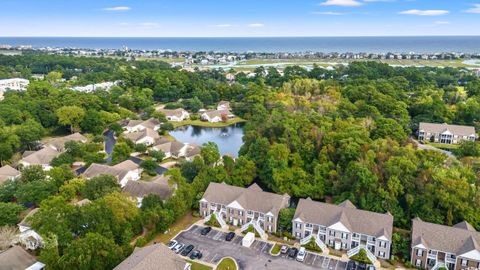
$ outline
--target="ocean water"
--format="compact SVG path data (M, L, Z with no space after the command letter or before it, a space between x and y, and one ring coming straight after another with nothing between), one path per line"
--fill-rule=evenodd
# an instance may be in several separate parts
M480 53L480 36L429 36L425 37L247 37L211 38L133 38L63 37L0 37L0 44L19 45L31 45L35 47L68 47L102 49L120 49L124 46L134 49L188 51L255 52L305 52L309 51L316 52L337 52L341 53L350 52L385 53L389 52L400 53L414 52L419 53L453 52L468 53Z

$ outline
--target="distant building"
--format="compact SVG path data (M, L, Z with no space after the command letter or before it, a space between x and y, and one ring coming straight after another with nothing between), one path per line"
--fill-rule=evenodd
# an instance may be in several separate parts
M190 118L190 114L185 110L180 108L171 110L160 108L162 109L157 108L157 112L158 111L164 114L165 114L166 117L168 121L170 121L179 122L187 119Z
M36 261L35 257L25 251L22 247L18 246L14 246L5 251L0 253L0 268L4 270L41 270L45 269L45 264Z
M123 187L123 192L127 193L131 196L137 198L137 206L141 207L143 199L145 196L153 194L156 195L163 201L169 198L172 194L174 190L175 186L170 186L169 182L170 176L160 175L149 181L128 181L124 188Z
M68 142L75 141L81 143L85 143L89 140L86 137L81 134L77 132L63 137L59 137L51 139L47 141L46 145L50 146L56 150L59 151L64 151L65 145Z
M468 223L464 221L453 226L448 226L425 222L418 218L412 219L411 263L415 266L422 269L435 270L444 267L450 270L476 269L480 269L480 232L478 232Z
M37 151L25 151L23 155L21 160L18 162L24 167L26 167L38 165L42 167L43 170L48 171L53 168L50 164L52 160L61 154L62 153L58 151L53 148L55 147L47 146Z
M207 121L211 123L215 123L224 121L225 120L231 119L235 117L234 113L233 115L229 110L209 110L211 111L206 111L201 114L201 118L203 121Z
M142 130L134 132L124 134L124 137L130 140L136 144L144 144L148 146L152 145L154 144L156 140L160 138L160 136L157 131L152 130L154 129L147 128Z
M26 90L29 84L29 80L21 78L12 78L10 79L6 79L0 80L0 91L13 90L18 91L22 91Z
M228 101L220 101L217 106L217 110L228 110L232 109L230 107L230 102Z
M446 124L426 123L422 122L419 124L418 139L420 140L448 144L457 144L464 140L473 141L477 138L474 126L452 125Z
M155 131L159 130L161 125L160 121L154 118L150 118L150 119L144 121L142 120L125 120L125 126L124 124L125 133L132 132L136 132L141 131L146 129L150 129L154 131Z
M171 141L166 139L162 139L158 141L157 142L152 148L157 151L162 151L165 155L166 158L178 158L184 156L187 148L187 145L183 143L176 141Z
M9 180L13 180L21 176L21 172L17 170L9 165L4 165L6 166L0 167L0 185Z
M118 85L121 82L119 81L116 81L112 82L105 82L96 84L92 84L84 86L78 86L70 88L71 90L89 93L99 89L107 90L108 91L114 86Z
M142 170L139 165L130 160L127 160L113 166L109 166L107 165L94 163L90 165L90 167L82 174L86 179L90 179L102 175L110 175L115 177L118 181L121 187L123 187L130 181L138 181L141 177Z
M185 261L166 246L161 243L148 246L142 248L136 247L131 255L113 269L116 270L151 270L155 269L176 270L191 270L191 264Z
M29 212L19 224L17 224L20 232L20 243L26 247L26 249L33 250L43 247L44 243L43 239L37 232L32 229L30 222L30 218L37 213L40 209L41 208L35 208Z

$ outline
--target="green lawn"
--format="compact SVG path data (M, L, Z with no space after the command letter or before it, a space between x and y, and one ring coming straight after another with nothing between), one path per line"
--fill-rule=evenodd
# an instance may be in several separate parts
M212 268L212 267L189 260L187 261L192 264L191 269L192 270L211 270Z
M256 231L253 225L249 225L249 227L241 233L245 235L249 232L251 232L255 234L255 237L260 237L259 233Z
M219 270L236 270L237 268L235 262L230 258L225 258L221 260L219 264L218 264L216 269Z
M459 148L459 145L457 144L449 144L435 143L427 142L429 143L425 143L436 148L443 149L447 149L454 150Z
M281 245L277 243L276 243L272 249L271 253L275 255L279 254L281 250L281 246L283 245Z
M189 125L205 127L225 127L234 124L242 122L245 122L245 120L239 117L234 117L236 118L231 119L224 123L225 122L212 123L204 121L198 120L186 120L179 122L172 122L172 123L175 128L181 126Z

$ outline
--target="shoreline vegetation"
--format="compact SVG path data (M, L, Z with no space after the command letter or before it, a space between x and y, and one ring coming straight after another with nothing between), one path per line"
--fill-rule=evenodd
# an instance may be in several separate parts
M246 122L246 120L239 117L234 117L236 118L231 119L226 122L222 122L212 123L206 121L196 120L192 120L190 119L179 122L169 122L173 124L174 128L177 128L182 126L193 125L191 126L207 127L216 128L225 127L236 124Z

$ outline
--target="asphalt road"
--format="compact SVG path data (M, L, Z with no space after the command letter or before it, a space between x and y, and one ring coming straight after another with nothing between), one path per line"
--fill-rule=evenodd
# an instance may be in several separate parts
M107 130L104 134L104 141L105 141L104 145L104 149L107 154L106 163L109 164L111 163L112 153L113 153L113 149L116 143L116 140L114 136L114 131L110 130Z
M288 270L291 269L298 270L303 269L342 270L346 270L346 262L333 259L320 255L308 252L304 262L299 262L284 255L276 256L272 256L269 252L272 247L272 244L256 239L250 248L243 247L242 242L243 236L236 235L231 242L224 241L226 233L214 229L205 236L200 235L201 227L195 225L187 231L179 234L175 239L179 242L185 244L192 244L203 253L202 261L213 264L217 264L223 257L229 256L235 258L241 270L282 269Z

